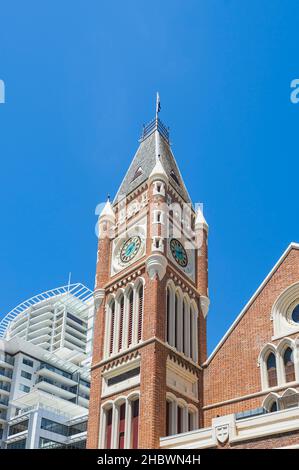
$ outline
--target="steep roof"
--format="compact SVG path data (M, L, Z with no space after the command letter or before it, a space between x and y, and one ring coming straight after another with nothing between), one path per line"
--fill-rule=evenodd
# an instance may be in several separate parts
M230 327L222 338L211 353L203 365L208 365L216 354L220 349L234 329L243 317L249 308L263 289L268 282L276 271L286 258L292 249L299 250L299 244L292 241L277 262L269 273L249 300L245 306L236 318Z
M160 155L160 160L167 175L170 183L178 193L186 202L191 203L190 197L186 188L180 172L174 156L171 150L169 142L167 141L159 127L160 121L156 126L152 127L152 132L147 134L143 137L138 149L125 176L115 197L114 204L117 202L120 197L127 195L137 188L141 184L147 180L156 164L157 159L157 155Z

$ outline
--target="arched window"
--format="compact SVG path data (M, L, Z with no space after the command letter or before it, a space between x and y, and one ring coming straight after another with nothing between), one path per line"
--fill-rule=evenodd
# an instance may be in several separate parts
M192 431L196 429L197 425L197 412L194 410L189 408L188 411L188 431Z
M175 348L178 348L178 336L179 334L178 327L179 317L178 319L179 314L178 310L179 306L179 298L177 293L175 296L175 314L174 318L175 322Z
M299 304L293 309L291 317L292 319L295 323L299 323Z
M277 405L277 401L273 401L273 402L270 407L269 410L269 412L276 412L278 409Z
M289 347L285 350L283 358L285 373L285 378L286 382L290 382L295 381L295 373L293 357L293 353L292 349Z
M170 342L170 323L171 319L170 310L170 288L168 287L167 286L166 304L166 312L167 317L166 324L166 339L169 344Z
M132 426L131 437L131 448L133 449L137 449L138 447L138 436L139 416L139 399L135 399L131 404L132 410L132 421L131 428Z
M114 342L114 334L115 316L115 301L113 300L110 305L110 313L111 317L110 322L110 341L109 350L110 356L113 352Z
M132 338L133 334L133 290L131 289L129 293L128 300L128 347L130 347L132 343L133 337Z
M185 336L185 335L186 317L185 319L186 315L185 301L183 299L182 310L182 350L184 353L185 355L186 351Z
M140 284L138 291L138 328L137 341L140 342L142 338L142 332L143 312L143 284Z
M168 399L166 402L166 436L172 435L171 434L171 403Z
M105 444L105 448L110 449L111 447L112 426L112 408L109 409L105 411L106 415L106 429Z
M119 420L118 439L118 448L120 449L124 449L125 439L125 429L126 409L126 404L124 403L120 405L119 412Z
M123 331L124 317L124 297L123 294L119 300L119 309L120 307L119 314L119 331L118 346L118 350L119 352L122 348Z
M268 385L269 387L273 387L277 385L277 375L276 364L276 360L275 356L273 352L269 352L271 353L269 354L266 362L267 368Z
M178 434L183 432L183 407L179 406L177 408L177 432Z

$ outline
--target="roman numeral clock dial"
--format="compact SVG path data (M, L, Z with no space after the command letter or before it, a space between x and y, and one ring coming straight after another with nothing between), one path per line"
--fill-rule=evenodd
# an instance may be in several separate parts
M176 239L171 239L170 243L170 247L172 255L176 262L183 268L185 268L188 264L188 258L187 253L181 242Z
M120 253L120 259L122 263L127 263L129 262L136 256L140 249L141 245L141 238L138 236L133 236L126 240L121 248Z

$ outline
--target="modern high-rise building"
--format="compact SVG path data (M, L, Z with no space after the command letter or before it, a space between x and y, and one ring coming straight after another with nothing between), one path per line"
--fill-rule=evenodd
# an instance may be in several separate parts
M90 385L90 370L93 327L93 299L92 292L81 284L73 284L45 292L23 302L6 315L0 323L0 448L78 448L85 447Z
M206 322L209 305L208 280L208 226L200 208L194 208L170 146L169 131L158 118L159 106L158 101L156 118L144 128L137 151L113 202L108 201L99 218L99 238L96 267L94 344L91 377L91 390L87 448L96 448L250 448L299 447L299 244L291 244L249 301L219 344L208 358L206 352ZM218 314L225 314L225 307Z

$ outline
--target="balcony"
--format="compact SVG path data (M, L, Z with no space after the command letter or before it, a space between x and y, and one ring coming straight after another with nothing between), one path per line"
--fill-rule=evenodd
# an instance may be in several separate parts
M1 398L0 396L0 409L7 409L8 407L9 402L8 398Z
M77 382L71 378L71 375L66 373L47 364L43 364L37 371L37 375L42 378L42 377L46 377L55 381L61 382L61 383L66 385L73 386L77 385Z
M10 383L8 382L0 382L0 393L3 394L9 395L10 391Z
M34 388L39 389L51 394L65 399L68 400L72 399L76 397L76 394L72 388L66 387L45 377L40 377Z
M0 353L0 366L2 366L8 368L13 369L14 363L14 358L7 354Z
M2 369L1 367L0 371L0 375L1 381L11 381L12 377L12 371L10 370Z

